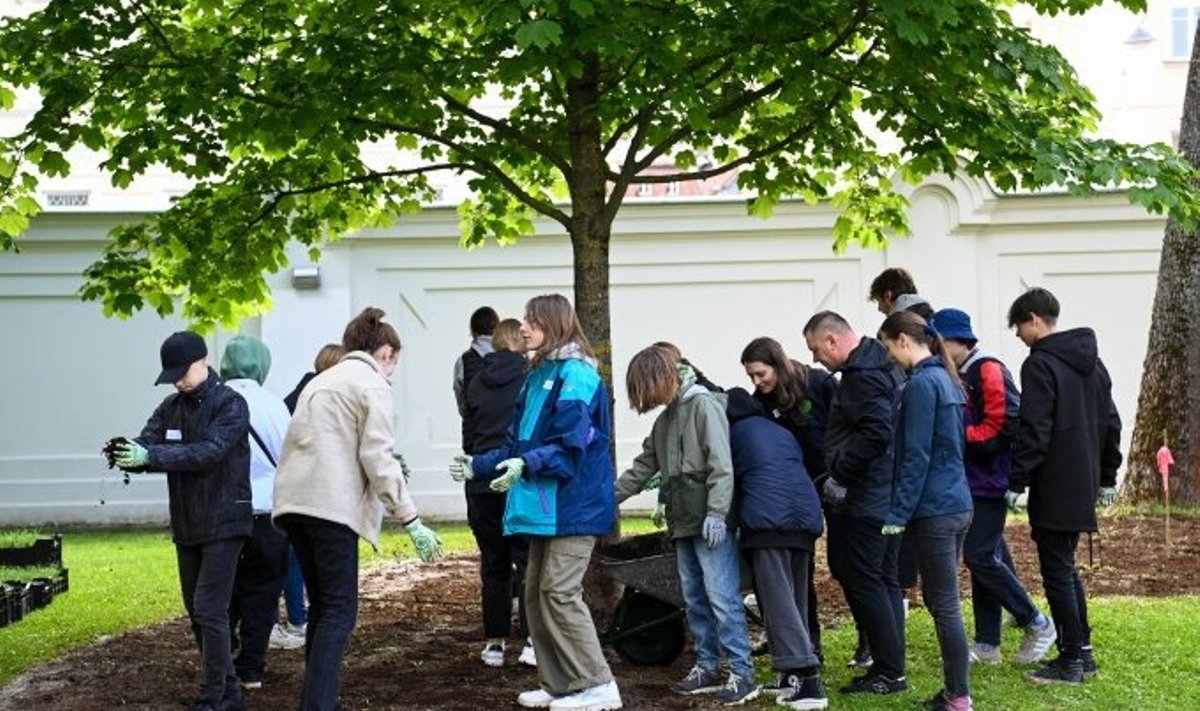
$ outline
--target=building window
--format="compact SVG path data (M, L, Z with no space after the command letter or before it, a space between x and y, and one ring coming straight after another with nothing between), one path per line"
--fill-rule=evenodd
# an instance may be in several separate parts
M641 183L637 185L636 195L639 197L648 197L653 195L653 186L649 183Z
M677 180L672 182L668 183L667 190L667 195L671 197L676 197L680 195L681 189L680 184Z
M1187 59L1191 56L1192 42L1195 34L1198 18L1200 18L1200 5L1191 5L1187 6L1176 6L1171 9L1171 58L1176 59Z

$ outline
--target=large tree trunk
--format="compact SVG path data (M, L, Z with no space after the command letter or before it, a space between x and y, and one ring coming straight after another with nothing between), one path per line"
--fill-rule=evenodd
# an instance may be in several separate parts
M1187 234L1172 220L1167 225L1161 254L1147 355L1145 359L1135 425L1127 465L1125 497L1137 501L1161 501L1162 495L1155 454L1165 441L1169 442L1176 463L1171 472L1171 502L1186 505L1200 504L1200 245L1195 234ZM1190 62L1180 136L1180 152L1195 166L1200 158L1200 31L1199 27Z

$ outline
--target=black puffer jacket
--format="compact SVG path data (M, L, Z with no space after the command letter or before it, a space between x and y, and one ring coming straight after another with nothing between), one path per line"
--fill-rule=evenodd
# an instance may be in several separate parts
M895 416L899 406L903 374L890 359L884 346L875 339L864 337L840 369L841 379L831 402L825 442L828 475L848 489L843 512L848 515L882 522L890 510L893 492L893 436Z
M1035 342L1021 369L1022 392L1018 438L1014 450L1009 489L1018 493L1029 487L1029 513L1031 526L1070 532L1097 531L1095 503L1100 486L1115 486L1117 470L1123 460L1119 448L1121 421L1111 395L1111 378L1099 358L1095 333L1087 327L1053 333Z
M778 390L767 395L756 391L752 394L762 405L766 415L792 433L802 449L805 467L813 480L822 480L826 470L825 441L829 410L837 383L833 376L823 369L809 366L793 361L793 367L807 370L808 393L803 402L790 408L779 408L774 397Z
M464 443L466 453L483 454L505 444L508 431L514 416L516 401L524 383L527 370L527 360L519 353L508 351L495 351L484 356L478 373L469 383L466 393L466 412L464 418ZM467 481L466 488L469 493L485 493L489 491L488 481Z
M250 536L252 529L252 506L249 473L249 411L245 400L236 392L223 384L215 372L210 369L208 380L191 393L170 395L158 406L136 440L149 450L149 462L144 471L167 472L170 516L174 542L183 545L193 545L235 537Z

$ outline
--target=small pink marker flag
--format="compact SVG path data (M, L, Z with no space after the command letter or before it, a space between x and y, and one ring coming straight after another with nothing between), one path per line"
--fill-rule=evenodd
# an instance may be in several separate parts
M1164 445L1157 451L1156 459L1158 471L1159 471L1164 492L1169 492L1169 469L1175 462L1171 451L1168 446Z

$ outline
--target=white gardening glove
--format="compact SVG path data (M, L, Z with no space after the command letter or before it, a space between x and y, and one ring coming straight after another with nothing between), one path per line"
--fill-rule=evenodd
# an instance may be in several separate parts
M449 467L449 471L451 478L458 482L465 482L470 480L474 477L473 466L473 457L465 454L455 456Z

